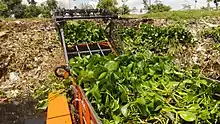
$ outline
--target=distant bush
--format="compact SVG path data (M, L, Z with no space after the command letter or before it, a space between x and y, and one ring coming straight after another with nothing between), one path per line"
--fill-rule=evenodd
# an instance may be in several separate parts
M148 7L150 8L148 8L150 13L162 12L166 12L171 10L171 7L163 4L161 3L156 3L158 4L153 4Z
M27 18L38 17L41 13L43 17L50 17L51 15L50 11L56 8L57 8L57 4L58 4L56 0L48 0L43 4L42 4L39 6L37 6L35 1L31 2L29 2L29 5L26 5L22 4L22 0L9 0L11 1L5 0L0 0L0 15L6 18L12 16L10 15L14 15L15 18Z
M141 17L150 18L167 19L177 20L190 19L197 19L203 17L219 17L220 13L220 11L218 10L186 10L182 11L173 11L165 12L149 13L145 14Z

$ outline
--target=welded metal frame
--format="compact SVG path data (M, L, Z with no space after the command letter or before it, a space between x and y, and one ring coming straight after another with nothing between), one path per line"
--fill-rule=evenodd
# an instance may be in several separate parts
M114 43L111 35L112 35L111 31L113 30L113 24L112 20L120 18L116 15L111 13L106 9L90 9L86 10L82 9L69 10L61 9L63 10L58 10L54 11L54 13L53 17L55 21L57 28L58 32L60 36L61 43L63 47L66 64L66 68L63 70L67 70L68 73L69 71L69 59L71 59L72 58L68 56L71 55L77 55L80 57L85 53L91 55L96 54L94 53L99 53L104 56L107 55L105 52L112 52L117 55L117 54L114 47ZM107 25L105 29L105 32L107 36L108 40L108 41L103 42L89 43L84 43L84 44L87 48L87 50L80 51L79 44L75 44L70 47L74 47L75 51L74 52L70 51L69 46L68 48L66 42L65 44L64 27L65 23L69 20L80 20L83 19L103 19L103 20ZM73 100L73 105L77 106L78 105L79 114L80 118L80 124L82 124L83 120L87 122L89 122L90 118L94 121L96 121L92 123L100 124L102 123L99 119L98 115L97 115L85 94L80 86L74 85L76 83L73 83L73 91L77 91L77 93L73 93L74 95L73 97L75 100ZM92 49L91 46L95 44L97 47L97 49ZM57 67L59 68L54 72L57 73L57 70L61 67ZM80 101L74 102L76 99ZM83 116L82 113L86 115ZM105 48L102 47L105 46ZM85 107L82 106L85 105Z
M112 13L106 9L58 9L54 11L53 17L55 21L60 37L62 46L63 46L64 53L66 64L68 67L70 57L69 59L68 55L73 54L78 54L78 56L81 56L81 54L88 53L91 55L94 53L101 52L101 55L105 55L104 53L105 51L109 51L112 49L102 49L99 43L97 43L97 45L99 49L95 50L91 50L90 45L87 43L85 43L88 48L88 50L86 51L80 51L77 45L73 46L76 47L76 51L74 52L68 52L68 48L65 42L64 30L64 26L67 21L69 20L73 20L92 19L103 19L104 22L108 24L107 25L105 29L105 32L107 36L108 40L109 43L110 41L109 48L111 48L115 46L111 36L111 32L113 27L113 23L112 21L113 19L117 19L121 18L119 16ZM109 33L108 31L109 29Z
M67 51L67 55L78 55L80 58L82 55L83 54L87 54L94 55L95 53L99 53L100 51L101 55L105 56L106 54L103 52L110 52L113 50L109 47L111 46L106 46L110 48L102 48L100 43L103 43L101 42L97 42L95 43L91 43L94 45L95 44L96 45L98 49L92 50L91 45L91 44L86 43L82 44L85 45L87 49L88 50L81 50L83 51L79 50L79 47L81 46L77 45L72 46L76 48L76 51L72 52L68 52L68 49Z

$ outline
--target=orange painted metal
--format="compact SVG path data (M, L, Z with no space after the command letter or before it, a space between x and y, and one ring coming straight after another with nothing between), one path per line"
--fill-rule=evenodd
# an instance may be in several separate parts
M90 117L90 113L89 109L87 105L85 105L85 116L86 124L90 124L90 120L91 122Z
M80 95L79 91L77 92L79 93L78 96L78 106L79 116L80 124L83 124L83 107L81 97L81 93ZM78 88L76 89L78 90Z
M115 50L112 46L110 42L108 41L107 43L115 55L118 56L117 52Z
M69 108L66 97L61 94L53 93L49 93L48 102L47 120L47 124L72 124L71 115L69 109Z
M83 123L88 124L99 124L99 120L98 122L97 118L98 120L97 115L96 116L94 112L93 114L94 110L93 112L90 104L89 106L89 101L87 99L83 91L80 86L76 86L78 90L78 94L79 93L81 97L81 101L83 101L80 103L83 103L83 115L85 119L85 122Z
M69 76L69 74L66 70L64 73L64 77L66 80Z

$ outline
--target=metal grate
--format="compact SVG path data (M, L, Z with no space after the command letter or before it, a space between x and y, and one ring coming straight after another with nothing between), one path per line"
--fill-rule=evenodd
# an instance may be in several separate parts
M81 57L85 55L90 55L99 54L103 56L107 55L113 51L114 51L111 46L109 42L98 42L94 43L85 43L69 46L68 45L67 50L68 60L72 58L77 56Z

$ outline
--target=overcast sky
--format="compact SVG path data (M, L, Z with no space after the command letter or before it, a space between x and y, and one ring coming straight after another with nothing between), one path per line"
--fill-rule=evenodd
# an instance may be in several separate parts
M189 3L194 10L195 6L195 0L161 0L162 2L163 3L172 7L173 11L174 10L182 9L182 4L187 3ZM60 2L61 7L69 7L69 1L70 1L70 5L71 7L80 5L82 3L88 3L94 5L92 6L96 6L98 0L74 0L76 1L71 0L58 0L59 4ZM130 8L136 7L138 9L143 8L143 5L142 1L144 0L128 0L127 3ZM206 1L208 0L196 0L198 1L196 5L196 8L201 8L203 6L207 6L207 2ZM35 1L40 3L41 2L47 1L45 0L35 0ZM121 3L121 0L118 0L119 4ZM151 0L153 4L153 2L156 0ZM212 2L211 5L212 6L214 6ZM22 1L26 1L28 0L24 0Z

